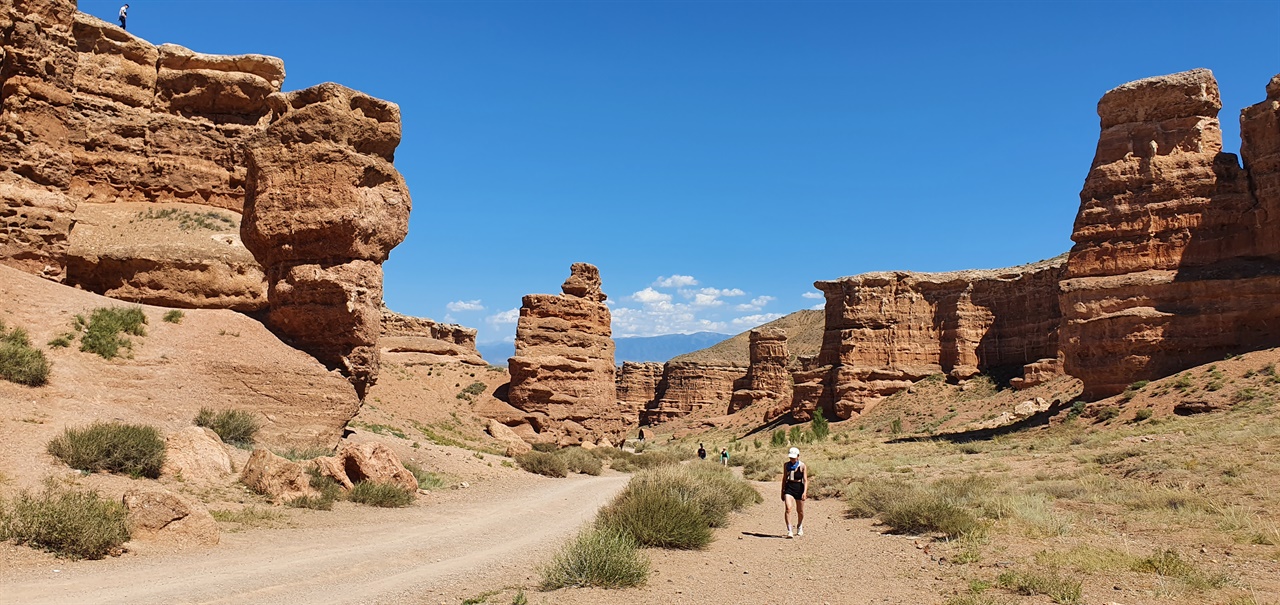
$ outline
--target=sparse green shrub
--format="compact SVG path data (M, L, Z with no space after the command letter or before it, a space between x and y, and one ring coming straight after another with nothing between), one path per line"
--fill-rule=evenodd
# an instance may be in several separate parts
M236 228L235 220L216 211L195 212L174 208L164 208L162 209L149 209L136 215L132 222L147 220L166 220L176 222L182 231L193 231L199 229L214 231L226 231Z
M573 447L560 450L556 455L560 456L564 461L569 471L572 472L596 476L600 475L603 469L603 464L600 459L594 456L586 450L580 447ZM609 448L596 448L599 449L611 449Z
M419 465L411 461L407 461L403 463L404 467L414 475L418 483L419 489L429 490L442 489L448 486L448 482L439 474L425 470Z
M533 450L540 452L549 453L557 451L559 448L555 443L543 442L539 442L532 445Z
M1061 576L1055 571L1047 572L1025 571L1009 571L1000 574L997 578L998 585L1019 594L1028 596L1045 595L1049 597L1056 603L1063 605L1072 605L1082 602L1082 582Z
M273 450L275 454L292 461L299 461L310 460L319 457L325 457L333 455L333 449L320 446L312 446L314 447L292 448L277 451Z
M1119 407L1107 406L1098 410L1097 419L1101 421L1107 421L1115 418L1119 416L1120 412Z
M32 347L27 331L20 327L15 327L8 331L0 321L0 378L15 383L34 387L43 385L47 383L51 365L44 352Z
M830 428L829 423L825 418L821 409L815 409L811 425L811 432L815 439L819 441L823 441L827 439L830 433Z
M776 464L768 458L756 455L758 456L741 457L744 477L750 480L757 481L774 481L780 472L781 463Z
M94 353L105 359L113 359L121 354L121 349L130 350L133 345L131 340L121 335L145 336L146 317L140 307L129 307L127 308L99 308L92 311L85 327L85 331L81 340L81 351Z
M903 430L903 426L901 418L895 418L890 425L890 433L895 436L901 434Z
M1082 415L1087 409L1087 404L1083 401L1074 401L1071 406L1070 411L1068 415L1070 417L1078 417Z
M355 485L348 495L350 501L371 506L387 508L404 507L413 504L415 493L394 484L369 481L363 481Z
M487 389L487 385L482 382L476 381L466 387L462 390L462 393L473 396L481 394Z
M158 478L165 459L165 443L155 427L114 422L108 423L97 422L84 429L68 429L60 436L48 443L47 451L73 468L86 472L104 471L153 478Z
M771 445L775 447L782 447L787 445L787 433L782 429L776 429L771 436Z
M761 501L761 497L749 484L735 477L729 469L713 463L694 463L687 465L674 465L646 471L635 476L621 494L598 515L597 523L600 527L620 529L630 534L640 545L682 549L701 549L712 539L711 528L726 526L730 512Z
M74 333L64 333L50 340L47 344L53 348L68 348L74 341L76 334Z
M565 587L625 588L643 585L646 581L649 573L649 560L638 549L636 541L627 532L607 527L593 527L584 530L563 548L542 571L543 579L541 585L542 590L553 590Z
M1135 422L1139 422L1147 420L1152 417L1153 413L1151 409L1140 409L1135 412Z
M569 471L568 466L564 459L554 454L539 451L535 450L515 457L517 464L526 471L550 477L562 478L567 476Z
M303 508L315 510L331 510L335 502L342 499L344 495L340 484L331 477L321 474L313 464L307 470L310 487L319 491L319 495L311 496L301 496L285 502L287 506L295 508Z
M1149 380L1139 380L1129 385L1128 389L1134 391L1138 391L1140 390L1149 384Z
M991 489L990 483L976 476L961 479L943 479L927 485L898 481L864 482L850 489L848 515L859 518L875 517L896 532L911 533L936 532L950 538L975 534L983 530L984 526L975 512L980 497Z
M174 309L165 313L162 319L164 322L176 324L180 324L185 316L184 312L180 310Z
M60 486L50 481L41 493L21 492L10 506L0 511L0 539L6 539L44 549L74 559L100 559L118 550L130 537L126 521L127 511L120 502L102 498L96 492L82 491Z
M228 409L215 412L209 408L201 408L193 422L198 426L208 428L214 431L226 443L242 448L247 448L252 446L257 431L261 428L261 424L256 415L249 411Z

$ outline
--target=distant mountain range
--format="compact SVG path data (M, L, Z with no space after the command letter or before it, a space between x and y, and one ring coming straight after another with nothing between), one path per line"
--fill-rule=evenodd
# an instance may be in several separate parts
M648 337L623 337L615 338L616 349L615 360L619 364L625 361L644 362L642 361L665 362L676 356L703 349L727 339L731 335L709 332L699 332L691 334L672 334ZM478 351L485 360L494 365L506 365L509 358L514 355L514 343L497 342L499 343L481 343L477 345Z

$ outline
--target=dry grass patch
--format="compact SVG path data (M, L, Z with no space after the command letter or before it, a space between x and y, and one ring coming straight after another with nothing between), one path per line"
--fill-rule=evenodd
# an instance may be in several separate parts
M208 428L217 433L223 442L243 449L247 449L253 446L256 433L261 429L261 423L254 413L243 410L236 410L232 409L217 411L207 408L201 408L193 422L198 426Z
M648 558L638 550L638 545L632 536L616 528L600 527L589 527L562 548L542 571L541 590L553 590L566 587L596 587L613 589L640 586L646 583L650 568Z
M74 559L100 559L110 554L121 552L120 548L130 537L126 521L127 511L121 502L104 499L98 493L60 486L50 481L42 492L35 494L24 491L9 505L0 504L0 539L12 540L19 544L26 544Z
M517 455L515 459L518 465L525 471L550 477L559 478L567 477L569 472L568 464L563 458L555 454L535 450L524 454Z
M33 347L26 330L20 327L15 327L9 330L0 321L0 379L32 387L42 386L47 383L51 368L51 364L43 352Z
M760 495L748 484L734 476L727 468L711 463L699 463L687 465L669 466L638 473L610 505L601 510L597 522L602 527L622 530L643 546L683 549L703 549L712 539L711 528L726 526L730 512L761 501Z
M350 501L371 506L387 508L405 507L411 505L415 498L415 493L393 484L368 481L364 481L356 484L347 496Z
M1027 570L1025 571L1011 571L1000 574L997 579L999 585L1017 594L1028 596L1046 595L1056 603L1063 605L1075 605L1082 602L1083 587L1080 580L1063 576L1056 571L1043 571Z
M158 478L165 459L165 443L155 427L114 422L108 423L97 422L84 429L68 429L60 436L48 443L47 451L71 467L86 472L105 471L139 477Z

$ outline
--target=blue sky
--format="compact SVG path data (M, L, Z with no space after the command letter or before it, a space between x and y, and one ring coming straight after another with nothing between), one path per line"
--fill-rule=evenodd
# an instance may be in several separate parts
M385 298L393 310L477 327L481 342L510 338L522 294L557 291L573 261L598 264L615 313L615 335L646 335L707 330L736 333L783 314L818 304L812 281L889 268L930 271L1010 266L1064 253L1099 130L1095 103L1106 90L1130 80L1200 67L1212 68L1222 87L1227 151L1238 151L1238 112L1263 98L1266 81L1280 69L1280 2L481 2L153 1L131 1L130 30L154 43L174 42L201 52L270 54L285 59L288 91L332 80L400 104L405 134L395 159L415 198L409 236L386 264ZM80 10L113 20L120 2L81 1Z

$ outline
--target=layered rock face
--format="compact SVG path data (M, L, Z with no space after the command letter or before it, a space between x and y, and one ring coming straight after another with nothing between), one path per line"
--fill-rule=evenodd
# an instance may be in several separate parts
M617 399L625 418L638 420L640 411L656 399L659 385L663 376L664 364L656 362L625 362L618 368L616 386Z
M616 437L624 432L630 423L623 417L616 396L614 345L611 335L611 318L597 267L584 263L574 263L560 295L534 294L524 296L517 327L515 356L508 361L511 377L508 394L509 404L527 414L526 421L543 441L555 441L565 445Z
M793 413L801 417L817 406L839 418L850 418L880 398L896 392L929 375L943 373L954 379L965 379L982 372L1021 374L1025 365L1057 357L1060 314L1057 290L1063 267L1061 258L1015 268L937 273L879 272L814 283L826 295L824 344L818 360L819 367L798 373ZM821 390L812 387L821 382Z
M97 292L148 304L255 311L269 308L268 321L278 333L332 367L344 369L359 390L376 378L381 300L381 262L406 233L410 201L405 184L390 162L400 139L399 109L392 104L331 84L286 94L280 92L285 74L282 60L258 55L221 56L196 53L175 45L154 46L111 24L77 12L74 0L15 0L0 7L0 98L0 263ZM119 238L126 230L139 237Z
M730 365L708 365L692 362L670 361L666 365L654 399L641 411L640 422L647 425L666 422L709 407L726 411L738 384L745 376L748 369Z
M406 183L392 164L392 154L400 139L400 119L398 106L334 84L323 84L313 88L272 97L273 123L247 143L247 194L241 233L244 243L264 267L268 282L269 324L287 340L348 375L360 394L376 380L379 354L377 343L382 324L382 262L407 233L411 203Z
M790 406L792 386L791 374L788 368L789 360L786 331L777 329L766 329L750 331L750 366L743 380L743 388L734 391L729 407L730 414L756 404L764 404L775 408L779 402L786 402L785 408L789 410ZM771 410L765 418L771 418L781 414Z
M397 363L411 364L457 361L472 365L483 366L488 364L480 356L475 345L477 330L454 324L442 324L429 319L402 315L383 307L381 317L381 333L378 344L383 356L390 355Z
M1161 377L1232 353L1280 345L1280 200L1276 199L1280 175L1280 128L1278 118L1280 83L1273 77L1266 101L1242 111L1241 125L1246 172L1233 154L1223 153L1218 114L1221 104L1217 84L1209 70L1197 70L1128 83L1105 94L1098 106L1102 133L1083 191L1060 301L1065 314L1062 348L1066 372L1083 380L1086 398L1113 396L1134 381Z

